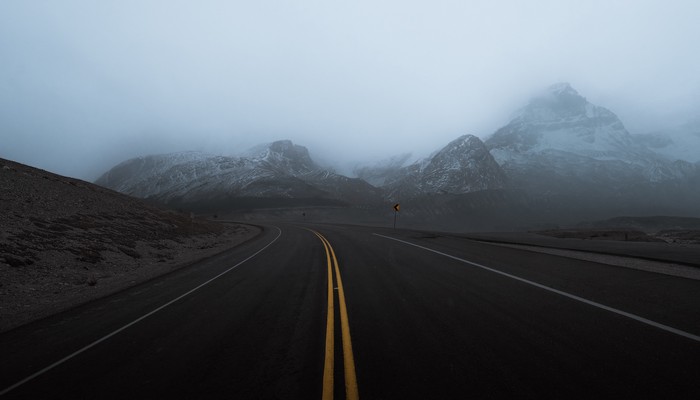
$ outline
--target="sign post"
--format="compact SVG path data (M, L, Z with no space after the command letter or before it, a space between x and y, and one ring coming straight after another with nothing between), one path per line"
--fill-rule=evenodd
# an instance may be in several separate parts
M395 210L394 219L393 227L395 230L396 226L397 217L399 210L400 212L400 205L401 204L397 203L393 206L394 212Z

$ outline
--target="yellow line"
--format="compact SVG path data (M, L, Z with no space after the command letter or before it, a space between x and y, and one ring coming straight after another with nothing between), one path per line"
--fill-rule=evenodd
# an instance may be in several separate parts
M342 337L345 379L346 399L351 400L359 400L359 395L355 369L355 366L349 327L349 323L342 281L336 256L332 246L328 243L335 266L336 275L338 286Z
M316 232L312 231L321 241L325 249L327 262L328 282L328 291L327 320L326 331L325 356L323 378L323 383L322 400L333 400L334 376L334 310L332 274L332 269L331 258L328 246L320 234Z
M359 394L356 376L354 359L350 333L348 316L341 276L336 255L329 241L318 232L312 231L322 242L326 251L328 267L329 299L326 336L326 362L324 365L324 376L323 399L333 399L333 378L332 374L333 368L333 317L331 314L333 311L333 294L331 261L331 256L334 264L338 288L343 353L346 399L353 400L359 400ZM327 377L329 359L330 357L330 377ZM330 351L329 348L329 336L331 337L330 342Z

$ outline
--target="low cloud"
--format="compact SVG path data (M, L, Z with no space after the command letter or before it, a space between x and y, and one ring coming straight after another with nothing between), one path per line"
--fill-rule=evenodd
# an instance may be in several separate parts
M287 138L311 148L319 158L341 163L387 156L408 151L428 153L465 132L485 137L507 122L509 115L534 93L554 82L567 81L591 101L614 110L633 133L658 129L688 120L700 105L700 54L696 50L698 3L691 1L668 2L657 1L521 2L517 1L357 2L339 4L320 1L200 2L104 2L70 1L41 3L15 0L0 3L0 156L90 181L117 162L137 155L186 150L231 154L258 143Z

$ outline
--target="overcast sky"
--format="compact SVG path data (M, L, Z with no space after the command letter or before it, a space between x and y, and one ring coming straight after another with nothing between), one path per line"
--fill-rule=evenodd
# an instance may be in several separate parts
M567 81L590 101L615 111L633 134L697 118L700 101L700 1L589 0L385 1L378 0L202 1L70 1L1 0L0 5L0 156L67 175L92 180L118 162L138 155L198 149L224 155L258 143L287 138L310 148L313 158L344 163L387 156L408 151L429 152L467 132L485 138L507 122L511 114L534 94L553 83Z

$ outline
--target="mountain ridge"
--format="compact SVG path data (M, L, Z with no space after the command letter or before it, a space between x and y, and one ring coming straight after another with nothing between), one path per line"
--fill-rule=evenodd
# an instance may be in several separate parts
M349 177L318 165L305 147L283 140L257 146L237 157L209 155L191 152L160 155L137 158L121 163L103 175L97 182L129 194L187 208L193 204L209 203L212 209L244 199L246 207L265 207L277 203L271 199L286 199L284 204L322 204L347 207L364 207L415 199L426 216L446 206L445 215L483 210L484 214L526 216L531 221L574 217L567 214L605 218L610 213L629 208L647 214L657 207L668 213L693 213L691 204L700 199L700 163L669 159L630 133L615 113L603 107L592 104L566 82L551 86L516 112L511 120L484 140L474 135L461 135L426 158L415 160L410 153L401 154L372 165L357 165L354 171L356 177ZM511 207L521 213L504 212L503 207ZM471 204L467 210L457 204L462 201ZM449 200L440 200L438 196L449 196ZM483 192L480 196L463 196Z
M96 183L136 197L146 198L166 204L188 205L205 203L210 200L220 202L235 198L252 198L307 199L312 202L327 203L328 199L337 204L348 202L370 202L380 199L373 187L362 180L342 176L319 166L312 160L306 148L295 144L287 139L260 146L246 157L217 156L191 152L145 156L124 161L98 178ZM365 198L358 196L358 192L365 194Z

